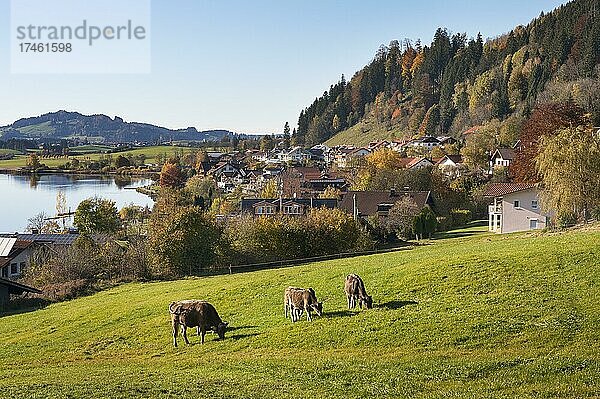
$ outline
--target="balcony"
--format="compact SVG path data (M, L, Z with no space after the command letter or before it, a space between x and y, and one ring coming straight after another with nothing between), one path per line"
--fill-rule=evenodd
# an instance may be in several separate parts
M502 204L493 204L495 205L490 205L488 210L489 214L502 214Z

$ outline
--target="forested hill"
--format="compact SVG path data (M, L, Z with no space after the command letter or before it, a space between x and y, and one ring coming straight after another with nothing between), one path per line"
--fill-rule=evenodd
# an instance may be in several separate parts
M224 130L199 131L193 127L185 129L175 130L144 123L128 122L119 117L111 118L105 115L83 115L76 112L59 111L35 117L21 119L8 126L0 127L0 140L17 139L66 139L71 138L88 139L95 142L112 143L145 142L153 142L175 140L216 141L234 133Z
M438 28L431 45L423 45L418 41L394 41L378 50L373 60L348 81L343 78L300 113L295 141L309 145L328 141L338 144L342 141L357 144L367 139L399 139L429 134L458 136L471 127L484 125L493 121L509 132L518 128L524 117L539 103L573 100L592 114L594 124L600 122L600 90L598 65L600 52L600 0L574 0L547 14L543 13L526 26L519 26L503 36L484 42L481 37L468 39L465 34L450 35L446 29Z

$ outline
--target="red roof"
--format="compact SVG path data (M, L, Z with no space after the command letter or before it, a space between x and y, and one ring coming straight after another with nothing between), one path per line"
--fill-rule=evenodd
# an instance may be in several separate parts
M485 197L498 197L509 194L530 189L536 188L536 184L522 183L492 183L486 187L484 194Z

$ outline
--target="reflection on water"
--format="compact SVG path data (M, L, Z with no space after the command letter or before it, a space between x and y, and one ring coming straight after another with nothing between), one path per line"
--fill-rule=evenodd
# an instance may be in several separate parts
M27 219L43 211L52 217L56 212L56 198L58 193L62 191L66 197L68 211L74 211L80 202L90 197L97 196L114 201L118 208L132 204L151 207L154 203L150 198L130 188L134 188L151 184L152 180L139 178L95 176L52 175L30 176L0 175L0 232L10 232L23 231L27 224Z

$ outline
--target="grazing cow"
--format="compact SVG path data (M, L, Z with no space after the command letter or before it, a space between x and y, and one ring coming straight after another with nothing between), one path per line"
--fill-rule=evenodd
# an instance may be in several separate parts
M355 309L357 302L362 310L363 303L367 309L371 309L373 305L373 301L371 296L367 295L364 283L358 275L354 274L351 274L346 277L345 284L345 292L347 297L348 307L350 309Z
M222 321L213 305L205 301L197 300L184 300L186 301L172 302L169 306L169 311L171 316L173 333L173 342L175 347L177 347L177 336L180 325L185 344L189 344L186 332L188 327L197 327L197 334L201 336L201 342L203 345L205 336L207 329L217 333L220 339L224 339L226 330L228 323Z
M303 311L306 311L307 315L307 321L312 321L311 311L315 311L318 316L322 316L322 302L318 302L315 292L312 288L305 289L293 287L288 287L284 293L284 311L286 319L287 317L287 313L289 308L291 318L293 322L298 321Z

